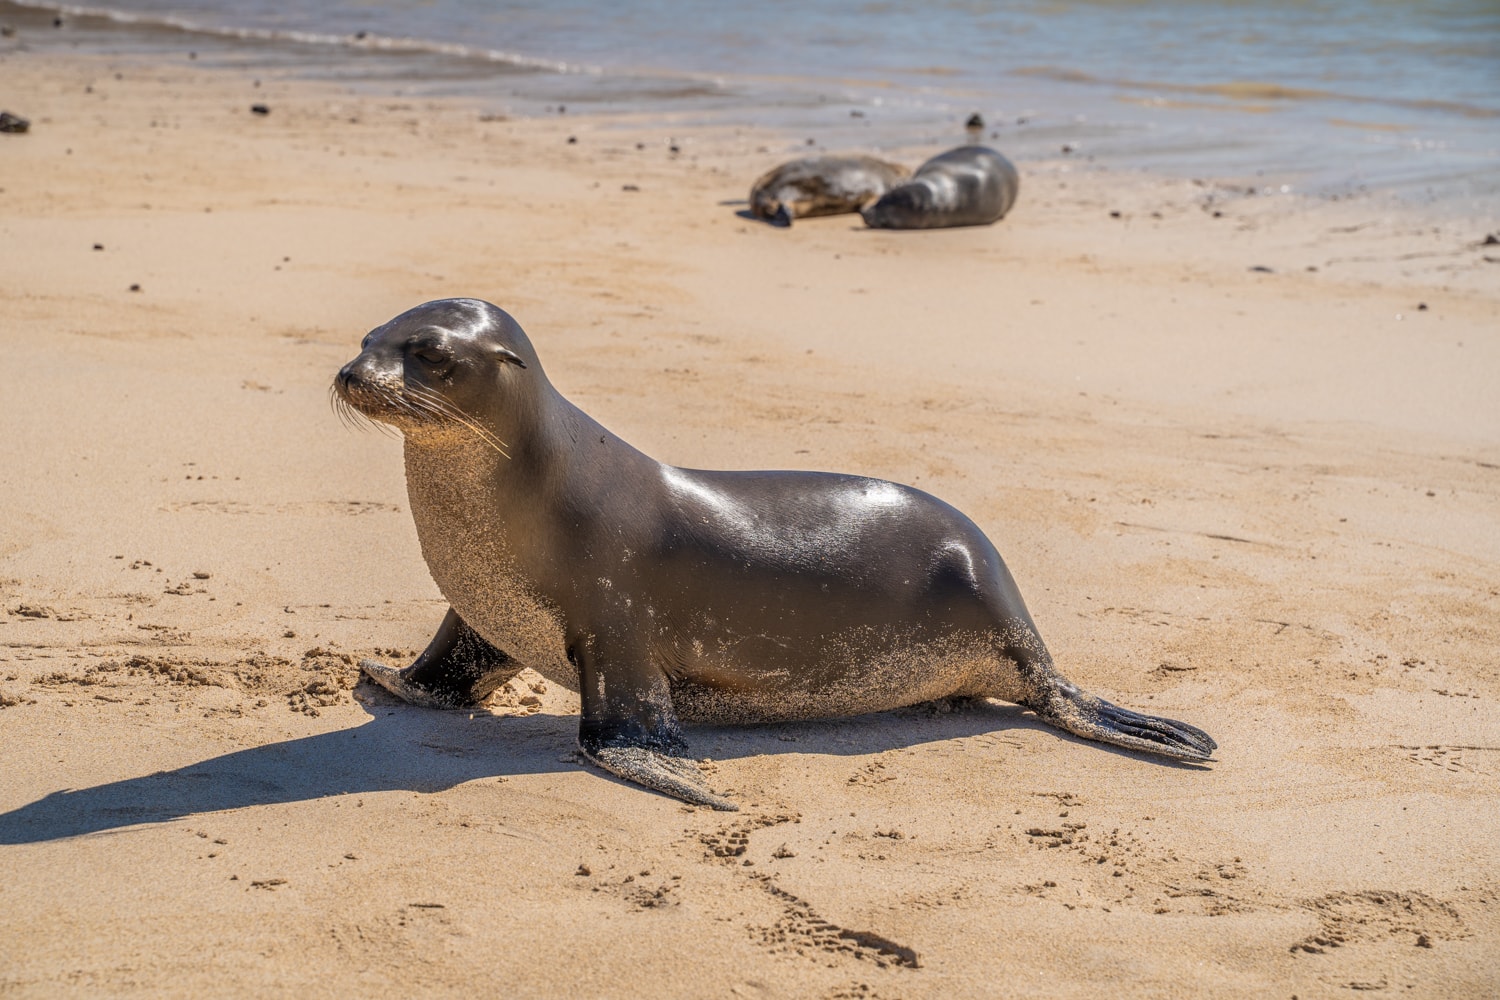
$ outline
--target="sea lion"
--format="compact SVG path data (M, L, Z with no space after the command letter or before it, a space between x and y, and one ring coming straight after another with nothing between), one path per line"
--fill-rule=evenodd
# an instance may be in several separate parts
M874 228L897 229L927 229L991 224L1003 217L1014 203L1018 193L1019 177L1013 164L998 152L983 146L969 145L951 150L930 159L920 166L908 181L890 189L875 203L861 212L866 224Z
M879 199L886 191L911 175L908 168L867 156L825 156L800 159L783 164L763 175L752 187L749 201L752 214L776 225L791 226L793 218L852 213Z
M638 451L569 402L550 384L526 334L511 316L485 301L452 298L419 305L370 332L333 384L339 406L402 431L410 505L425 562L451 607L430 646L404 671L363 660L366 675L411 703L451 707L472 705L525 666L581 695L579 746L590 761L618 776L693 803L736 809L711 791L686 749L678 722L751 723L877 712L947 696L994 697L1021 704L1054 726L1086 738L1186 760L1207 760L1217 744L1205 733L1184 723L1130 712L1079 689L1057 672L1006 566L979 528L949 504L911 487L859 476L797 471L703 471L668 466Z

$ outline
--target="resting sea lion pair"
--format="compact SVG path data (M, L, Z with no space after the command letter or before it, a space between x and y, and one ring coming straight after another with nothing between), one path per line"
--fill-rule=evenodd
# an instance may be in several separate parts
M804 158L786 163L768 172L754 183L749 199L751 211L756 217L780 226L790 226L793 219L855 212L879 199L885 192L910 176L909 168L868 156L828 156Z
M948 696L996 697L1023 705L1054 726L1087 738L1186 760L1207 760L1216 743L1191 725L1124 710L1077 688L1057 671L998 552L972 522L948 504L911 487L858 476L805 472L691 470L660 463L609 432L553 389L525 332L506 312L478 299L448 299L420 305L372 331L335 381L336 399L364 416L402 430L409 500L425 561L451 608L425 652L402 671L364 660L363 672L410 703L440 707L472 706L525 666L581 695L580 747L591 762L623 778L693 803L736 809L710 789L686 750L679 722L747 723L871 713Z
M782 165L760 178L751 189L751 213L774 224L790 226L793 218L859 212L871 228L906 229L940 228L990 224L1002 218L1016 200L1020 180L1015 167L1005 157L990 148L970 145L953 149L929 160L910 176L904 167L867 156L805 158Z

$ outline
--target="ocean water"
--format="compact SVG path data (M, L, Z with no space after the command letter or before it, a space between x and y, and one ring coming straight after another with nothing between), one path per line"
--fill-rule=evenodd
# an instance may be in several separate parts
M4 44L44 50L59 46L271 68L411 94L464 96L500 113L664 112L681 122L768 126L826 149L882 149L961 142L963 121L976 111L986 120L986 141L1020 160L1067 157L1095 165L1282 185L1317 196L1378 189L1414 199L1494 207L1500 200L1500 0L925 0L762 0L753 6L693 0L549 0L331 0L313 5L259 0L116 0L89 6L0 0L0 20L22 28Z

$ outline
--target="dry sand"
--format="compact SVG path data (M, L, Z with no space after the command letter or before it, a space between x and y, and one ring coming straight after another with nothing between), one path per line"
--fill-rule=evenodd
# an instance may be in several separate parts
M471 106L361 97L286 80L19 53L0 60L9 109L33 118L32 134L0 136L0 330L8 368L0 418L0 995L13 996L443 995L652 997L1494 996L1500 989L1500 406L1500 248L1476 245L1500 219L1441 217L1366 199L1326 204L1214 185L1086 172L1067 162L1026 163L1019 206L997 227L932 233L877 233L838 217L776 230L737 216L748 181L795 149L786 139L641 119L484 120ZM933 706L827 723L689 731L715 786L744 804L738 815L697 810L614 780L575 760L576 699L525 674L485 712L437 712L403 706L355 681L358 656L400 661L424 645L445 608L419 559L395 438L343 429L327 404L328 381L368 329L421 300L452 295L487 297L520 319L562 391L646 452L683 466L832 468L919 484L971 514L1002 550L1064 672L1107 698L1202 725L1222 746L1211 767L1177 766L1065 737L1010 705Z

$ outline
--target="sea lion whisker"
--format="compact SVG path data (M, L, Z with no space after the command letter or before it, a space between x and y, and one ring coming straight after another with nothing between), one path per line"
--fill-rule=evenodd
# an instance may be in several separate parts
M362 424L369 424L374 423L355 409L339 392L336 386L330 386L330 405L345 428L351 430L362 429Z
M483 426L473 417L465 412L450 401L445 399L431 390L418 386L407 386L407 393L411 402L423 404L431 412L448 418L464 426L508 460L510 459L507 444Z
M419 407L426 413L446 418L462 424L480 436L489 439L494 438L470 417L450 402L422 387L408 387L406 399L409 405Z
M330 384L329 389L329 404L331 409L336 415L345 429L352 429L352 424L340 405L344 403L338 392L337 384Z
M343 425L350 430L362 430L373 429L385 436L397 436L398 432L393 428L368 416L356 407L345 398L336 385L330 387L331 404ZM377 389L376 394L384 397L384 393Z

